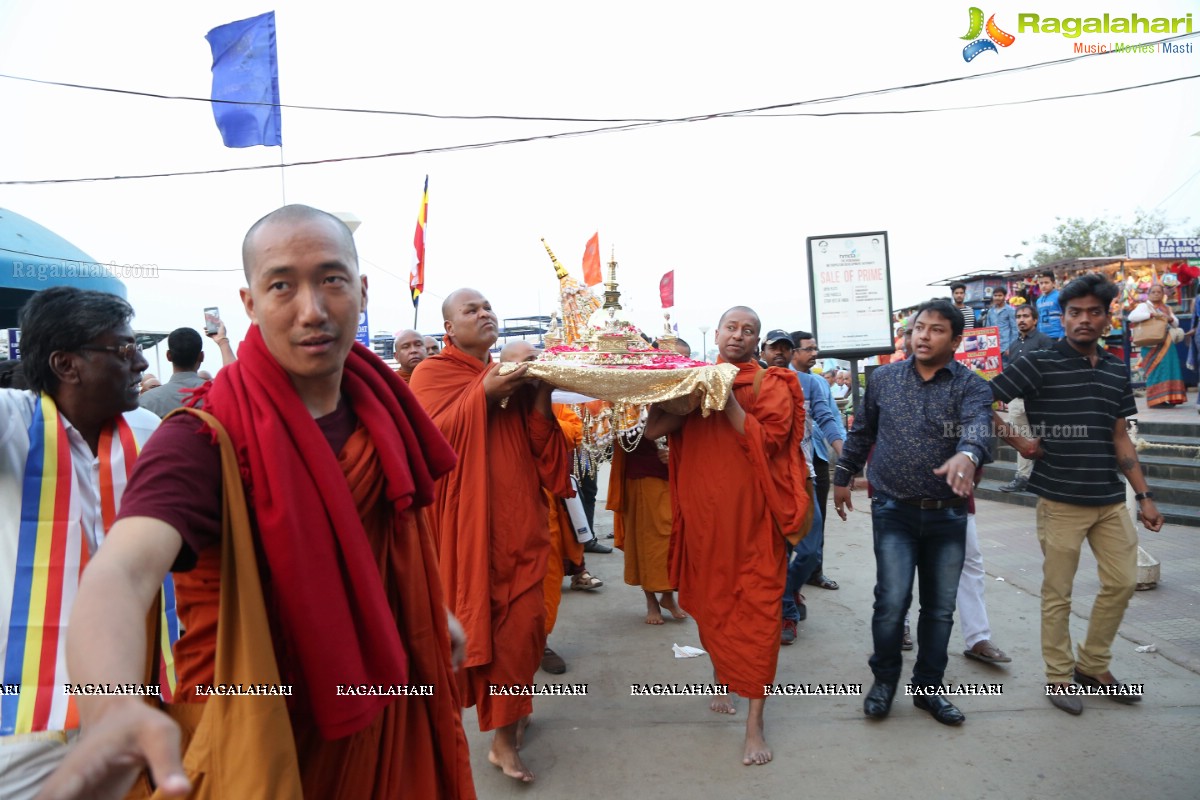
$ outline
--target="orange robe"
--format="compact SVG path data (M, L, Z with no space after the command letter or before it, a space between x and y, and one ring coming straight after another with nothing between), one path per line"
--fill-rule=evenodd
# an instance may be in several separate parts
M669 574L669 553L672 524L672 507L668 482L656 477L629 479L625 473L626 453L617 445L614 449L606 508L614 512L614 545L625 553L624 581L629 585L641 587L644 591L667 592L675 590Z
M754 362L740 363L733 394L746 412L745 434L739 434L723 412L704 417L694 411L670 440L670 478L673 518L670 564L671 582L678 588L680 605L697 621L702 646L709 652L718 680L743 697L760 698L775 676L781 631L780 601L786 585L785 536L798 541L807 530L805 519L812 517L806 490L807 470L799 447L804 431L803 396L794 373L776 367L763 371Z
M340 740L324 741L314 724L293 725L302 785L306 800L356 799L372 797L469 800L475 797L455 678L449 659L450 643L433 539L423 511L403 513L399 528L386 498L383 472L367 429L359 426L338 456L380 569L381 577L409 659L409 685L434 685L432 697L404 696L391 703L365 728ZM198 703L195 686L213 684L219 591L220 546L209 546L199 553L195 569L175 575L180 623L186 630L175 649L178 680L176 702Z
M551 548L544 583L544 602L546 614L544 629L547 636L553 631L562 595L562 582L565 574L563 560L568 560L577 565L582 563L584 555L583 544L578 541L568 515L560 500L547 490L542 489L549 511L548 518ZM574 449L582 442L582 420L566 405L554 404L553 409L569 448Z
M439 547L441 575L448 602L467 633L467 656L459 677L464 706L477 706L480 729L486 731L510 724L533 712L530 696L490 696L489 685L531 683L542 658L545 639L543 586L551 547L547 510L540 488L559 496L571 496L568 450L557 423L533 409L533 388L524 388L510 397L506 406L489 405L481 382L487 367L450 344L440 354L426 359L409 385L460 458L454 470L439 480L430 518Z

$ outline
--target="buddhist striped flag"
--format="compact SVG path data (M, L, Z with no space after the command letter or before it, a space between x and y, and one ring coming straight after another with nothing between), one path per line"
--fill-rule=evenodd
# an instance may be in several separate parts
M428 208L428 174L425 179L423 195L419 211L413 242L413 261L410 273L410 289L414 309L418 307L419 297L423 291L425 266L425 242Z

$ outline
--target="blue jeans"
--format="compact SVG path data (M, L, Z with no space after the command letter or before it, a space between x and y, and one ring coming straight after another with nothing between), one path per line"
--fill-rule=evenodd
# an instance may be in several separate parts
M813 506L813 514L812 525L809 532L796 547L788 546L788 565L785 593L783 600L783 620L799 621L799 613L794 596L813 574L822 561L824 519L816 499L815 488L810 480L809 491ZM793 549L796 555L793 559Z
M901 644L905 614L911 602L914 568L919 576L920 609L916 637L918 647L912 682L916 687L941 685L948 659L947 648L952 629L957 590L964 560L967 507L925 510L877 493L872 500L873 535L877 569L872 627L874 653L868 661L876 680L894 685L899 682L902 666Z

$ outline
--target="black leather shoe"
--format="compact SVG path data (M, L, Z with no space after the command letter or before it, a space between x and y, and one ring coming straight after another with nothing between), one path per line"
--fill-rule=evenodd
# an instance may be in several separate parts
M598 539L594 538L584 544L584 548L585 552L599 554L609 554L613 552L613 547L603 544Z
M883 719L889 714L895 693L896 685L876 680L864 699L863 708L865 715L873 719Z
M965 720L965 716L960 710L941 695L913 695L913 703L916 708L930 712L934 719L943 724L953 726L962 724Z

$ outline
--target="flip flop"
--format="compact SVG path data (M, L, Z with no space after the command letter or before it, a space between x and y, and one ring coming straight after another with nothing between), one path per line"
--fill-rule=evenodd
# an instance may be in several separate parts
M1008 663L1013 660L1001 650L985 640L985 642L977 643L973 648L963 651L964 655L968 658L986 663L993 664ZM975 650L981 644L985 646L981 650Z
M835 581L822 574L819 577L809 581L809 584L828 590L836 590L839 588L839 584Z

